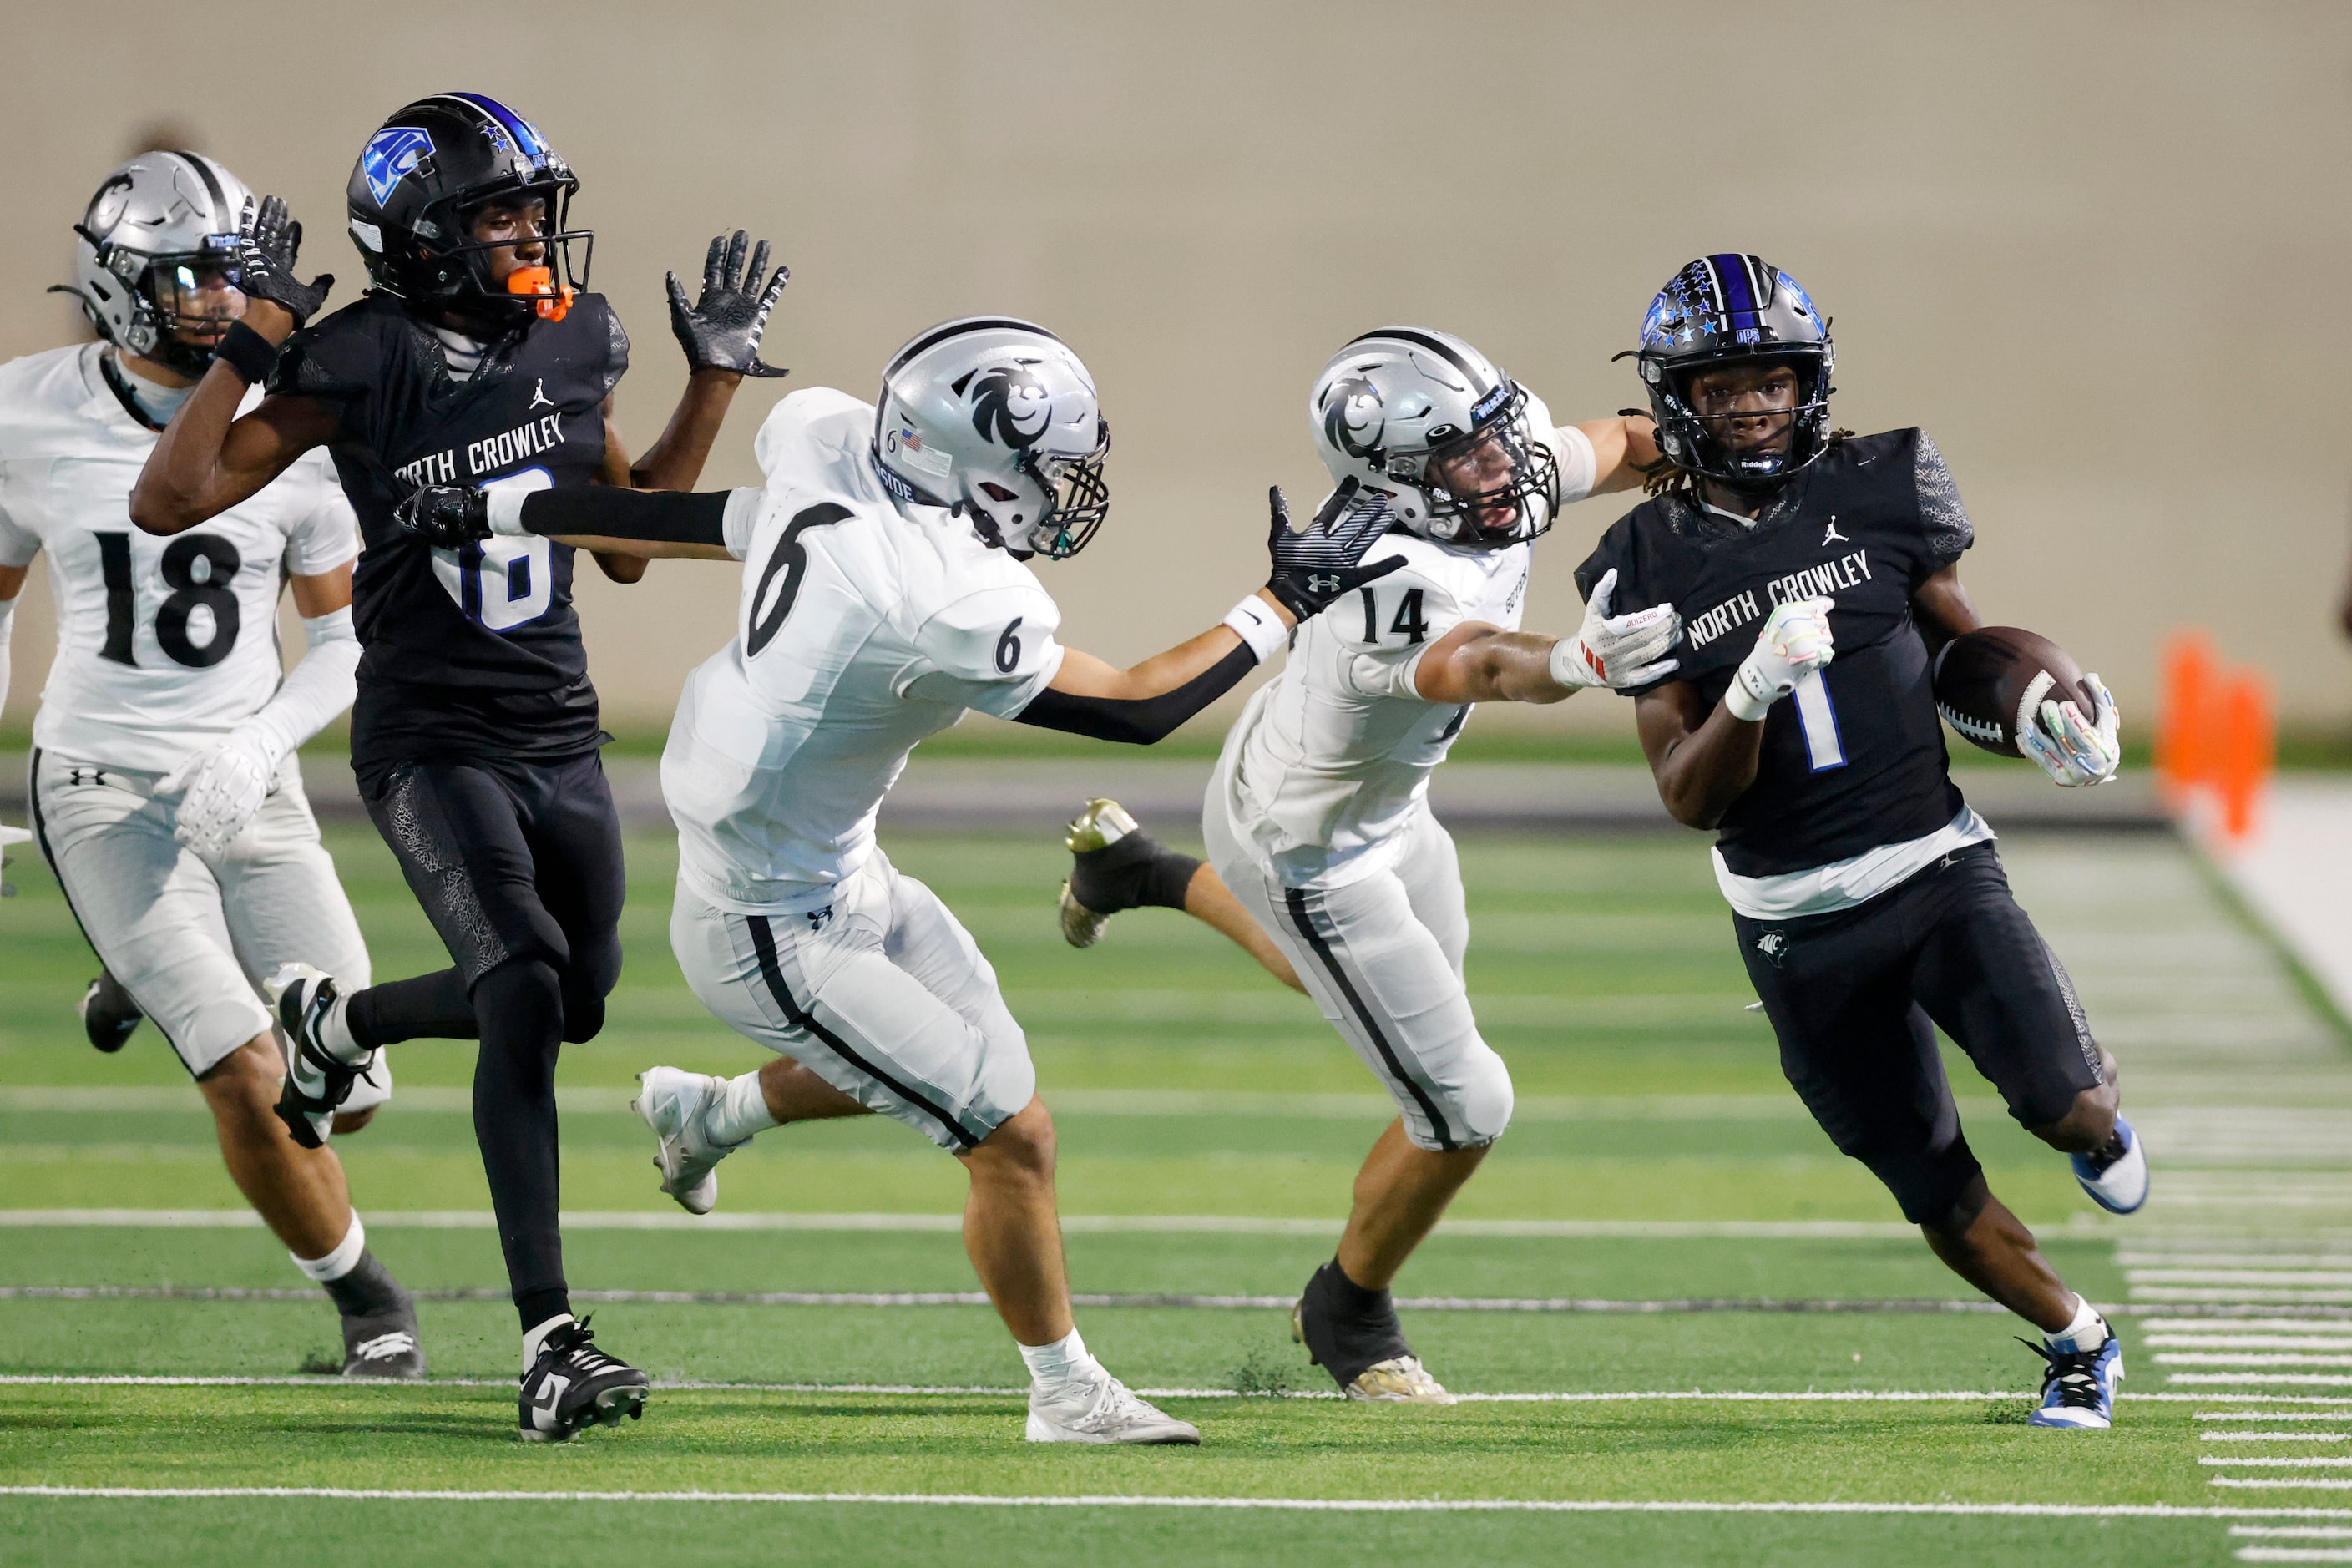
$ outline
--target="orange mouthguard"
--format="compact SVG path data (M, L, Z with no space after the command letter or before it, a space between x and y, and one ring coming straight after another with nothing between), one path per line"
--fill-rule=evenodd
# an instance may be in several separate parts
M537 317L552 321L559 321L566 316L575 296L575 289L567 284L559 289L554 285L551 268L543 265L517 268L506 279L509 294L534 298Z

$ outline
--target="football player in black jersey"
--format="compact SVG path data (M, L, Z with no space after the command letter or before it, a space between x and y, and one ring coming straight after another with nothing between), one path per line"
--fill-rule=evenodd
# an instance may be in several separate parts
M2038 1426L2108 1426L2121 1353L2103 1320L2058 1279L2024 1225L1991 1194L1962 1133L1934 1035L1939 1025L1993 1083L2020 1123L2072 1159L2085 1192L2116 1213L2137 1209L2148 1185L2144 1155L2117 1108L2115 1061L2095 1042L2066 973L2013 900L1987 826L1952 783L1930 679L1936 650L1981 623L1956 569L1973 531L1936 446L1916 428L1858 437L1829 430L1832 349L1826 321L1794 280L1751 255L1718 254L1691 262L1655 297L1637 352L1664 453L1646 502L1612 526L1577 575L1586 595L1612 568L1624 603L1673 603L1686 630L1678 670L1636 691L1639 735L1668 809L1683 824L1717 830L1715 860L1748 971L1778 1037L1784 1072L1838 1148L1870 1166L1950 1268L2044 1331L2045 1378ZM2067 703L2037 760L2064 786L2103 783L2116 768L2115 707L2095 675L2095 715Z
M639 1414L646 1376L597 1351L571 1314L560 1252L554 1069L560 1042L593 1038L619 972L624 872L618 824L597 752L604 736L572 600L572 550L538 540L433 550L392 525L393 508L420 485L522 490L594 484L682 490L693 485L741 376L777 374L756 352L785 270L761 288L766 245L745 265L745 236L713 242L698 303L669 279L672 323L692 365L688 390L659 442L632 464L612 422L612 392L627 365L628 340L604 297L584 291L591 234L566 226L575 175L535 126L493 99L451 92L405 105L370 137L348 185L350 226L373 285L358 301L310 327L332 279L296 280L299 230L274 197L247 217L240 249L248 310L156 447L131 500L132 521L152 533L177 533L255 492L310 447L329 448L367 543L355 579L357 632L364 647L352 719L353 765L367 807L456 963L450 970L344 994L317 971L289 969L270 981L295 1057L278 1110L299 1142L310 1143L377 1047L416 1037L479 1038L474 1117L524 1338L520 1429L526 1438L562 1440L584 1425ZM609 576L634 581L644 561L598 558ZM267 395L240 416L249 384L267 379Z

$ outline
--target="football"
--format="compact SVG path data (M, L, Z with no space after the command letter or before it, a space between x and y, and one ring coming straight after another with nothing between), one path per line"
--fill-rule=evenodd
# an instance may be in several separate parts
M1934 665L1933 691L1939 714L1953 730L1979 748L2005 756L2023 757L2017 741L2021 727L2032 722L2043 700L2074 700L2087 717L2095 708L2077 664L2061 647L2037 633L2016 627L1983 627L1954 639L1938 653Z

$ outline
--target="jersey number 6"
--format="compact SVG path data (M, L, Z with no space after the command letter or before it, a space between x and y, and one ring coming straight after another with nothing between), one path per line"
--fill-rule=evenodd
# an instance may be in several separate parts
M757 657L773 639L791 612L805 575L807 554L800 537L808 529L835 524L854 515L848 508L831 502L822 502L803 510L790 521L763 568L751 604L751 621L745 635L745 657ZM775 582L780 573L784 579L779 587ZM774 588L773 601L770 601L771 587Z

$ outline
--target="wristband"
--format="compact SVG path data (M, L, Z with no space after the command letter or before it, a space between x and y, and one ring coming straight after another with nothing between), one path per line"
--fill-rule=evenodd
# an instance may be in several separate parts
M259 383L268 375L278 357L280 349L240 320L231 325L215 350L214 359L227 365L247 386Z
M1604 678L1589 664L1580 637L1568 637L1556 640L1549 654L1548 671L1554 684L1568 689L1588 689L1605 683Z
M498 485L486 491L484 497L487 526L492 535L499 537L525 537L530 532L521 521L522 506L536 490L525 491L517 487Z
M1237 604L1220 623L1235 631L1250 648L1260 664L1269 663L1275 653L1287 646L1289 635L1277 614L1255 594Z
M1735 719L1750 722L1762 721L1778 693L1757 694L1749 684L1751 679L1761 679L1753 675L1750 666L1744 663L1735 672L1735 676L1723 699L1723 703Z

